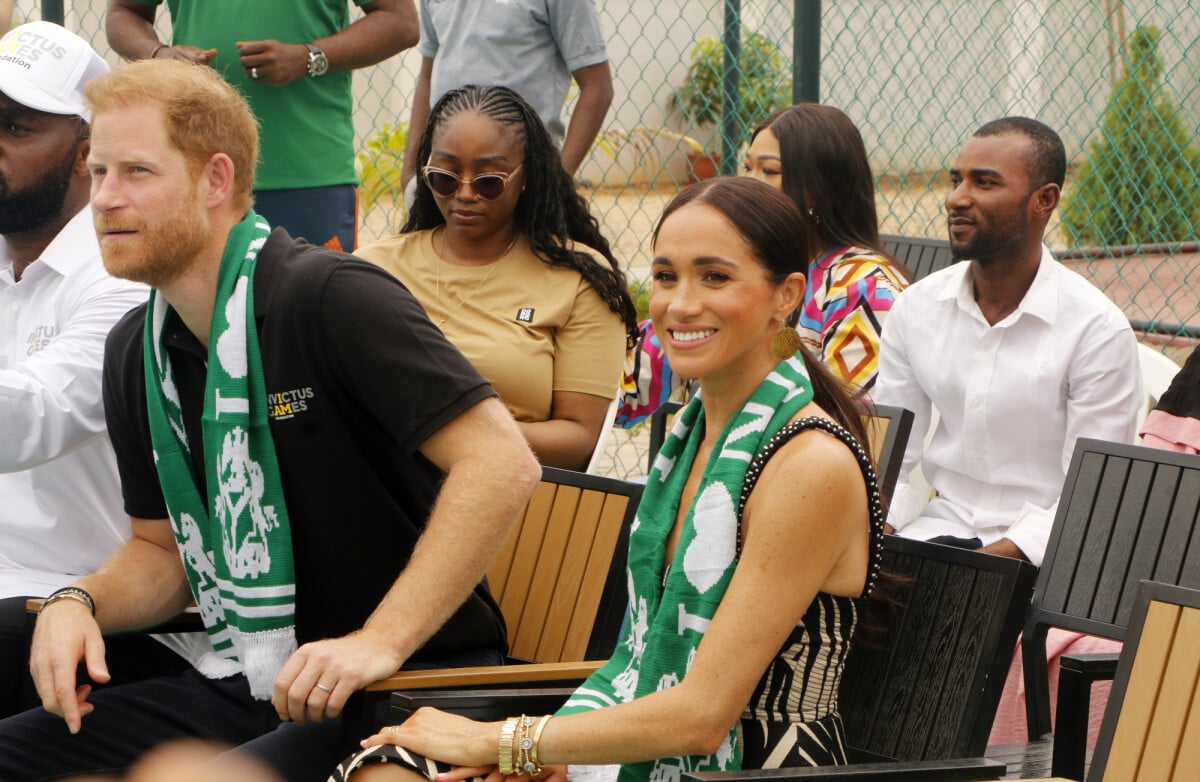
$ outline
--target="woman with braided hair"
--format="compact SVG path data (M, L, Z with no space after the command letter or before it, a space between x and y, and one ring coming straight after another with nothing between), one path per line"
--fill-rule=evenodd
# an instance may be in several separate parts
M412 209L398 236L357 249L358 255L390 271L414 293L432 320L494 386L543 464L578 469L584 468L604 427L606 411L616 391L627 344L636 332L636 314L621 270L586 203L562 167L557 150L538 115L518 94L504 87L469 85L445 94L433 108L418 149L422 168Z

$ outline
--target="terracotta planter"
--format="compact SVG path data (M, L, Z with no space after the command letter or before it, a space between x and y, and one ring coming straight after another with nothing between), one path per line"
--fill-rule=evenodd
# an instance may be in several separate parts
M721 156L719 152L703 152L689 151L687 155L689 167L688 183L691 184L706 179L713 178L719 175Z

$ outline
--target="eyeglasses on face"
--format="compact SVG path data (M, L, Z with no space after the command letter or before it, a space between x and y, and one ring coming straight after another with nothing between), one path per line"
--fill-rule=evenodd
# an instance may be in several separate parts
M450 197L456 194L465 180L479 198L486 200L495 200L501 196L509 179L520 170L521 164L508 173L497 172L481 174L467 180L454 173L428 165L421 170L430 189L440 197Z

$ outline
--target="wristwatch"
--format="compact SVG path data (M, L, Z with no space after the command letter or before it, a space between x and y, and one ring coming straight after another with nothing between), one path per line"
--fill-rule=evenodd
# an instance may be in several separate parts
M310 77L317 77L326 73L329 66L328 60L324 52L313 43L305 43L304 45L308 50L307 72Z

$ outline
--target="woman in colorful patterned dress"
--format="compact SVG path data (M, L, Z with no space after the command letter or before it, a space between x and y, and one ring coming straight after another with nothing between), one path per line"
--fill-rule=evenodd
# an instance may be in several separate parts
M809 233L810 245L796 249L808 255L808 287L801 307L798 330L807 347L832 370L833 374L869 397L877 371L880 330L896 296L908 283L906 270L883 251L879 236L873 177L862 138L852 121L839 109L817 104L800 104L775 113L755 129L744 163L744 173L785 192L800 208ZM645 419L687 382L667 361L650 320L642 323L638 348L627 359L622 401L616 421L629 427Z
M490 775L524 775L538 779L580 778L618 780L676 779L687 771L845 763L845 741L836 703L841 673L862 602L877 581L884 518L859 417L846 388L803 348L790 324L804 295L806 262L793 248L807 244L806 228L791 200L759 182L740 178L713 180L685 189L668 205L655 233L651 316L673 364L701 384L702 392L680 413L650 475L629 543L630 618L612 658L582 685L556 715L482 723L427 708L367 739L363 752L341 764L333 782L420 778L459 779Z

